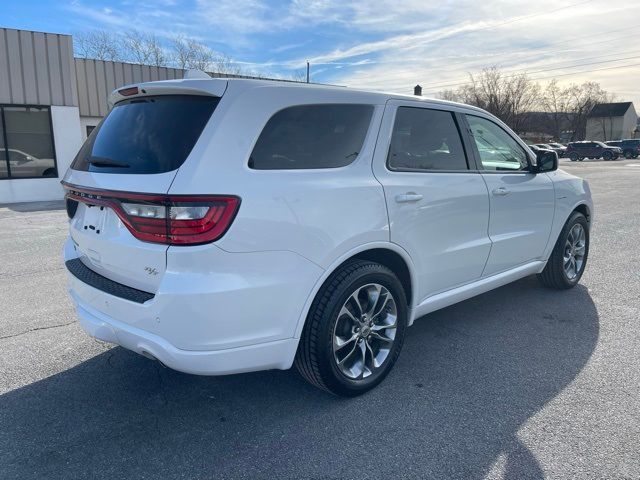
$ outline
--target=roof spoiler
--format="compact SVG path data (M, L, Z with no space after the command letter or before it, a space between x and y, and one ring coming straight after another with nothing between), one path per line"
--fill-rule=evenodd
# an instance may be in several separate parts
M205 73L200 71L186 71L184 79L176 80L154 81L154 82L126 85L113 91L108 98L108 102L109 108L120 101L132 98L140 98L148 96L167 95L206 95L218 97L222 97L226 90L228 83L226 80L218 79L213 79ZM206 80L201 77L195 78L187 76L191 72L197 72L206 76Z

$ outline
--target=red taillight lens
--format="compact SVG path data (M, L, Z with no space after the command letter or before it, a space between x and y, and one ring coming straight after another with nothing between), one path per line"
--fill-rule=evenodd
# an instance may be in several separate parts
M135 237L143 241L173 245L194 245L212 242L222 237L232 223L240 204L240 198L233 196L199 196L163 195L98 191L79 189L70 185L64 185L68 191L67 197L86 203L108 206L114 211Z
M236 197L225 197L219 196L211 199L200 198L187 199L180 198L171 203L169 209L169 236L171 243L180 245L211 242L221 237L227 230L236 214L240 200Z

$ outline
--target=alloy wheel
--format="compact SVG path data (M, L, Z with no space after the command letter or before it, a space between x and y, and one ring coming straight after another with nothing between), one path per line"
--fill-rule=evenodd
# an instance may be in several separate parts
M577 223L571 228L566 240L563 261L563 268L566 275L569 280L575 279L581 271L584 264L586 249L586 234L584 228L581 224Z
M348 297L339 312L333 332L333 353L336 364L341 373L352 380L361 380L370 376L385 363L392 349L395 339L397 329L398 313L395 299L388 289L376 282L359 287Z

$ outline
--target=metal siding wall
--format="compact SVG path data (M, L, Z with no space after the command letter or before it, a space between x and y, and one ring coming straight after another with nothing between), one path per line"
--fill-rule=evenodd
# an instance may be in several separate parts
M11 104L24 104L77 106L77 92L73 72L72 39L69 35L48 34L30 31L0 28L0 103Z
M89 101L87 83L86 60L82 59L75 59L75 70L77 85L78 92L79 106L80 113L89 111Z
M124 72L124 68L123 64L119 63L114 63L115 77L115 84L114 89L118 86L124 85L126 83L125 81Z
M77 85L77 93L80 110L80 115L97 117L106 115L108 111L108 96L114 90L126 85L152 81L178 79L183 78L183 71L180 69L133 64L128 63L75 58L75 70Z
M12 96L10 84L9 63L6 35L7 31L3 28L0 32L0 103L11 103Z
M100 100L98 84L97 77L96 60L87 60L86 66L87 68L87 85L89 97L89 114L92 116L100 116L99 112L100 110L99 106Z
M50 74L51 102L55 105L64 105L64 96L62 82L61 63L59 55L57 40L56 35L52 34L45 34L46 47L47 51L47 60Z
M105 116L107 113L107 107L106 100L108 96L106 85L105 68L105 62L96 61L95 64L98 101L98 116Z
M49 82L47 80L49 75L49 71L47 65L47 59L45 37L45 33L34 32L33 37L33 42L35 59L36 77L39 103L43 105L51 105L51 91Z
M32 32L26 31L19 31L19 36L20 54L22 65L22 74L24 89L24 93L25 103L32 104L39 104L38 91L37 89L36 78L35 59Z
M19 39L18 30L6 30L6 39L7 45L9 66L10 86L12 94L12 97L9 103L25 104L25 102L22 69L22 64L20 56Z
M115 74L116 66L114 62L105 62L105 70L106 90L107 98L110 93L115 90L118 85L122 85L116 83L116 78ZM108 105L105 101L105 113L108 109Z
M58 35L58 44L61 60L62 69L63 91L65 99L66 105L78 106L78 96L74 74L74 67L73 44L71 36L62 36Z

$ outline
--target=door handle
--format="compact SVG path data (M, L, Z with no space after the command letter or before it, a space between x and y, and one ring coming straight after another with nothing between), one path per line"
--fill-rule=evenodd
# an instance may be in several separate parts
M493 190L492 189L492 194L496 196L505 196L509 194L511 192L505 187L500 187Z
M416 192L408 192L404 194L400 194L396 195L395 199L397 203L406 203L415 202L419 201L423 199L423 195L415 193Z

